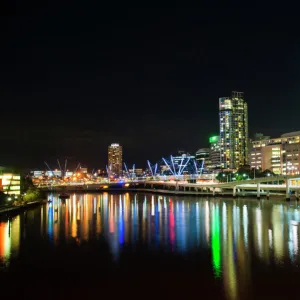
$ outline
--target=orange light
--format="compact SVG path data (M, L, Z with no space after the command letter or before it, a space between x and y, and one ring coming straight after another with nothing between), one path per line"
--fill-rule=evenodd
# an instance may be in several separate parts
M127 187L131 184L127 183L126 182L125 187Z
M109 187L106 185L102 187L105 189L107 189Z

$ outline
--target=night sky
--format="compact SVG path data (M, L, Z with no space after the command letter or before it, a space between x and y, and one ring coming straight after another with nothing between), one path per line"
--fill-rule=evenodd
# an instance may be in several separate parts
M12 1L13 3L1 7L0 88L1 110L1 136L0 165L13 165L35 168L44 167L43 160L54 166L55 158L68 158L71 164L82 163L91 168L105 167L107 159L107 146L113 142L120 142L124 148L124 161L130 164L135 163L137 167L145 167L147 158L154 162L181 149L194 153L198 148L208 146L208 136L218 132L218 98L230 95L232 90L243 91L249 106L249 122L250 136L258 131L274 137L289 131L299 130L300 69L299 16L293 15L293 9L274 8L273 2L252 7L242 7L236 4L226 7L215 2L197 7L186 8L173 4L168 7L142 7L123 2L109 1L104 6L102 2L76 1L42 1L34 3Z

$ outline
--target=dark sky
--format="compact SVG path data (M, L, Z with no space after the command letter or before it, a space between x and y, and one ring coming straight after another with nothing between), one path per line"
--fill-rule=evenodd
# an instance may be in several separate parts
M57 157L63 160L66 156L74 164L80 162L92 168L105 166L107 158L107 146L112 142L120 142L124 148L124 161L144 168L146 159L154 162L180 149L192 152L208 145L208 136L218 132L218 98L230 95L232 90L243 91L249 106L249 120L250 134L261 132L274 136L290 131L299 130L300 63L299 16L293 14L293 8L275 7L273 2L243 8L240 1L227 6L216 3L187 8L173 4L168 7L141 7L127 2L105 1L41 1L37 2L15 1L1 8L0 87L1 111L1 136L0 165L20 165L24 167L42 167L44 159L53 165Z

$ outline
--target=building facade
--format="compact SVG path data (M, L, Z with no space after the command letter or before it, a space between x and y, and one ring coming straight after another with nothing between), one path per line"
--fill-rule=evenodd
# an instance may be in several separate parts
M8 169L3 167L0 167L0 191L4 192L6 194L19 195L21 190L21 178L20 174L15 173Z
M239 92L233 91L231 97L225 97L219 98L219 110L220 132L220 150L221 164L222 168L231 169L237 169L241 166L248 164L248 109L247 104L244 100L243 92Z
M285 134L278 138L270 138L261 140L253 141L252 144L252 148L250 158L251 158L250 163L251 168L262 169L263 171L267 169L277 174L292 175L296 174L300 174L300 131L298 132L293 132Z
M112 174L110 175L117 176L121 176L122 174L122 146L121 146L117 143L112 143L108 148L108 168Z
M211 165L211 161L210 148L201 148L199 149L198 149L195 155L198 167L199 166L207 170L208 169L210 169Z
M211 169L220 169L221 167L221 162L220 143L220 137L218 136L213 136L209 138L210 148L210 153Z

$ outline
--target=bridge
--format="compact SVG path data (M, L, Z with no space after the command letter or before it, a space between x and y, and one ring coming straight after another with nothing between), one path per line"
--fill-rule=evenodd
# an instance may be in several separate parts
M150 191L177 194L185 194L208 195L214 196L219 195L230 195L234 197L241 195L255 195L259 200L262 195L265 195L268 199L271 193L279 193L285 196L289 201L293 192L298 200L300 193L300 175L285 176L281 175L278 176L270 176L261 178L251 179L222 183L213 181L197 181L193 183L189 182L194 178L189 178L186 180L182 180L172 177L152 178L145 178L142 180L133 180L125 182L80 183L64 184L55 184L44 186L38 186L41 190L48 191L59 191L63 190L72 191L94 191L122 189L140 191Z

